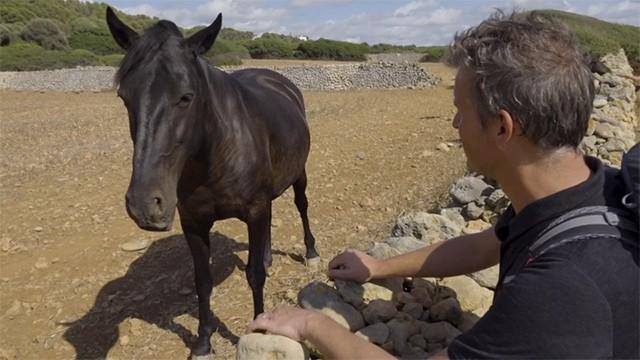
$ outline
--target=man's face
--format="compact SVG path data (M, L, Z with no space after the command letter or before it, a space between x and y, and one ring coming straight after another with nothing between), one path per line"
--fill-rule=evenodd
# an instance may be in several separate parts
M475 86L475 74L466 65L459 68L455 81L454 94L454 105L457 110L453 120L453 127L458 129L466 157L469 170L478 172L484 175L491 176L491 168L496 165L493 160L494 150L494 145L490 140L488 129L483 127L478 110Z

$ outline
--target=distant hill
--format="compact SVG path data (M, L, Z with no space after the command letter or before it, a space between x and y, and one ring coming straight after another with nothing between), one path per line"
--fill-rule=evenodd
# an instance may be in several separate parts
M635 27L630 25L616 24L604 21L591 17L555 10L542 10L538 12L543 16L560 21L566 24L576 35L582 50L598 57L601 57L608 53L616 52L623 47L635 74L640 74L640 27Z
M105 21L106 3L83 2L78 0L0 0L0 71L53 69L83 65L106 65L117 66L123 55L122 51L112 38ZM284 58L323 59L353 61L364 61L368 53L416 52L424 54L423 61L439 61L447 51L445 46L424 47L411 45L377 44L373 45L323 39L306 41L294 36L270 33L262 34L258 39L253 32L235 30L227 27L223 29L212 50L204 56L217 65L239 64L245 58ZM563 21L575 32L584 51L600 56L624 48L636 72L640 74L640 28L632 26L613 24L593 18L554 10L543 10L540 14ZM118 11L118 16L127 24L139 31L157 22L158 18L141 15L128 15ZM203 27L199 26L181 30L187 37Z

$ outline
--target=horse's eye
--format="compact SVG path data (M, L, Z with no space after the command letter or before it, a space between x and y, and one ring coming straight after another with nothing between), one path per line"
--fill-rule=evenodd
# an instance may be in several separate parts
M193 94L189 93L187 94L186 94L181 97L179 102L178 105L184 107L190 104L193 98Z

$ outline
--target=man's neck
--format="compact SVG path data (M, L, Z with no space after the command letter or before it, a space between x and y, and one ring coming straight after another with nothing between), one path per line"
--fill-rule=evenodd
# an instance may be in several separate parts
M498 181L507 195L511 199L514 210L518 213L531 203L586 181L589 177L591 172L584 160L583 155L578 152L567 150L561 150L547 156L534 160L514 164Z

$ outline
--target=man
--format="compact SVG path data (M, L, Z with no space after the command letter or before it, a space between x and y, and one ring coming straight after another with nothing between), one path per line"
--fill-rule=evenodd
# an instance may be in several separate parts
M385 260L377 260L357 251L346 251L329 262L329 275L334 278L364 282L371 279L403 276L442 277L471 273L500 263L500 278L493 305L472 329L456 338L437 358L612 358L639 358L640 286L637 248L628 247L618 239L597 237L556 247L525 263L529 247L551 221L573 209L596 205L619 206L622 188L614 173L595 158L584 157L577 148L587 128L595 91L588 65L576 47L573 36L563 27L538 18L534 15L497 13L477 26L457 35L451 47L450 64L458 68L453 101L458 111L452 125L458 129L470 168L498 181L513 203L494 227L478 234L462 236ZM261 329L314 343L329 358L386 358L388 354L345 330L321 314L301 309L282 308L271 314L262 314L249 326L252 330Z

